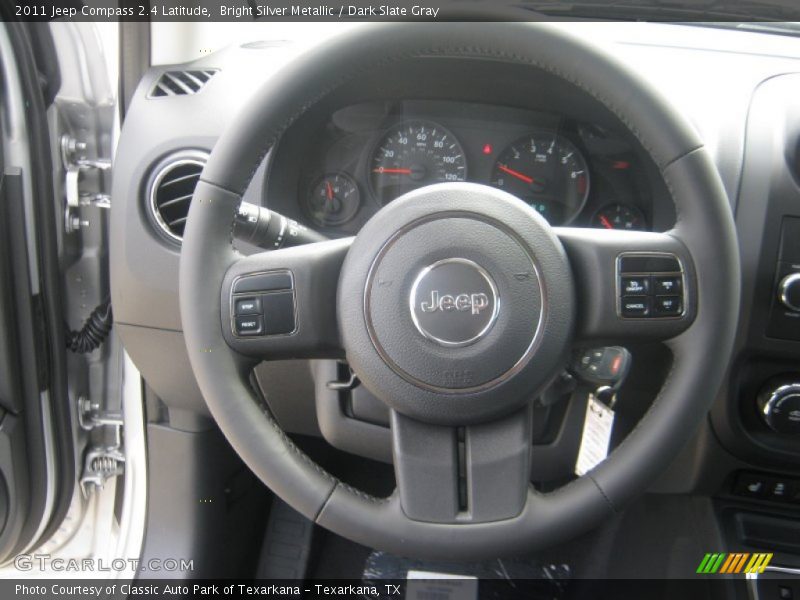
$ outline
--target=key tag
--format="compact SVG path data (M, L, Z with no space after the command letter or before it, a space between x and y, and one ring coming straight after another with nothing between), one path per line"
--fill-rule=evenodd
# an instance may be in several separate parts
M582 476L594 468L607 457L609 448L615 415L613 408L616 398L615 389L605 386L588 395L586 412L581 442L575 466L575 472L578 476Z

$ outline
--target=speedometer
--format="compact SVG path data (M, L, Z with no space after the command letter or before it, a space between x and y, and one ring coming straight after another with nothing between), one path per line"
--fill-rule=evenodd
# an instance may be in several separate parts
M516 140L500 154L494 166L491 182L493 186L503 189L528 203L554 225L566 223L572 220L583 208L589 192L589 179L587 163L576 147L567 139L552 133L535 133Z
M443 127L431 121L405 121L387 131L376 146L370 165L370 180L373 192L381 204L385 204L402 194L422 186L440 182L457 181L465 181L467 173L467 165L463 149L457 139Z

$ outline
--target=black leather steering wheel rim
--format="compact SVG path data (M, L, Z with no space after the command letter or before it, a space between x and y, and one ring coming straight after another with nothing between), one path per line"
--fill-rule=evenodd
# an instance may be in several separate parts
M713 163L692 127L643 82L612 57L549 24L407 24L366 27L349 36L333 40L299 58L261 89L217 142L195 192L185 230L180 267L180 303L186 345L195 377L216 422L245 463L281 498L314 522L356 542L402 555L461 558L500 556L547 546L582 533L622 507L665 469L704 417L722 381L734 341L739 305L738 249L730 207ZM673 364L664 386L646 415L618 448L593 471L554 492L543 494L528 486L520 514L495 521L438 523L408 518L398 492L385 499L373 498L332 477L307 457L284 434L252 391L247 379L257 359L233 349L226 338L225 306L228 290L219 287L241 259L231 244L233 219L244 192L260 162L284 130L317 101L364 72L393 61L426 56L455 56L524 64L562 78L604 104L629 128L656 163L676 206L677 224L663 239L686 251L693 291L693 321L675 336L661 335L673 352ZM314 255L313 246L281 251L290 263ZM344 241L323 244L342 257L348 248ZM591 308L583 308L579 320L592 321ZM564 245L577 233L564 231ZM293 355L303 356L302 350L294 348Z

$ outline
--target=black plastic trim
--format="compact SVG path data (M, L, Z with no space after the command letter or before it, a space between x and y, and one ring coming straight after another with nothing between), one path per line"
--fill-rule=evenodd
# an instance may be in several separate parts
M53 455L56 467L53 511L48 525L40 535L40 539L48 539L60 525L69 508L76 480L75 463L67 382L66 350L64 336L57 226L61 221L53 194L53 170L51 158L50 136L44 102L31 48L28 26L11 22L7 28L19 69L23 95L27 100L26 104L33 171L31 177L37 250L40 278L39 282L49 365L49 388L53 418L54 440Z

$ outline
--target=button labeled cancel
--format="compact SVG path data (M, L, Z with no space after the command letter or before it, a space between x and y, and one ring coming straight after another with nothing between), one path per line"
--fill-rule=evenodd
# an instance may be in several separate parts
M649 315L651 310L651 300L647 297L632 297L630 298L623 298L621 302L621 311L623 316L628 317L645 317Z

